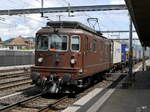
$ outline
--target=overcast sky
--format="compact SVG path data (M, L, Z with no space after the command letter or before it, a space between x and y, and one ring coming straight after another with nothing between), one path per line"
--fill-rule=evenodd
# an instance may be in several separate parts
M78 21L84 24L88 25L87 18L92 17L97 18L99 19L100 29L104 31L109 30L128 30L129 28L129 20L128 11L106 11L104 12L100 11L98 12L87 12L73 13L74 17L68 17L68 15L69 14L65 13L45 14L45 16L48 16L50 20L58 20L58 16L61 15L62 15L61 20ZM7 40L5 39L13 38L19 35L27 37L28 36L32 36L34 37L37 30L44 26L48 20L40 17L42 15L38 14L34 14L30 15L26 15L8 16L0 16L0 18L5 18L5 21L1 21L0 19L0 37L2 37L2 40ZM52 7L67 6L69 2L72 5L70 6L87 5L97 5L120 4L125 4L124 1L125 0L44 0L44 7ZM0 10L7 9L33 8L42 6L41 5L40 0L0 0ZM106 34L108 35L104 34L108 37L111 38L118 38L119 36L120 35L120 38L127 38L128 36L128 34ZM96 29L98 30L98 28L96 25ZM136 34L135 37L137 37Z

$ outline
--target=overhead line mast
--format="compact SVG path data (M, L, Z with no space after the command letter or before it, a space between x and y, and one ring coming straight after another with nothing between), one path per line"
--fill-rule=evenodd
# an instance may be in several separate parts
M71 6L67 7L69 6L65 7L52 7L46 8L42 7L44 6L44 0L41 0L41 8L37 8L21 9L16 9L4 10L0 10L0 15L12 15L27 14L33 14L42 13L40 12L45 13L53 13L68 12L77 12L92 11L104 11L119 10L127 10L127 9L126 5L122 4L124 5L99 5L83 6Z
M44 4L44 0L41 0L41 17L44 17L44 11L43 13Z

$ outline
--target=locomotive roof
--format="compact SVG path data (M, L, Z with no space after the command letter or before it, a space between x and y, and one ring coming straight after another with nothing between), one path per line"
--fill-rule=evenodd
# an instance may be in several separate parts
M102 36L102 33L99 31L97 31L79 22L73 21L49 21L51 22L47 22L47 26L54 28L65 28L80 29L85 30L89 32L93 33L97 35Z

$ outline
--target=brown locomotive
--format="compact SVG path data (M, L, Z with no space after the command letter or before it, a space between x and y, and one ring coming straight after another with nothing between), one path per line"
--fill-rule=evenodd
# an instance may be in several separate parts
M111 41L102 36L100 32L97 32L86 26L80 23L76 22L60 21L61 22L55 21L57 22L49 22L47 23L47 27L45 27L39 30L36 35L36 39L35 62L35 66L31 68L32 74L31 76L34 84L46 91L53 93L69 91L72 92L76 91L76 89L85 85L90 82L94 74L108 70L112 67L112 61L111 45Z

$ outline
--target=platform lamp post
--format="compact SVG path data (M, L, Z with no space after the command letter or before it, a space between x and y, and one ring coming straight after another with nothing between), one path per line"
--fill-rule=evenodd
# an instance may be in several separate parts
M133 27L132 24L132 19L130 16L130 21L129 30L130 28L129 37L129 77L131 81L132 81L134 77L133 76L133 68L132 70L133 66L133 53L132 40L133 35L132 34Z

